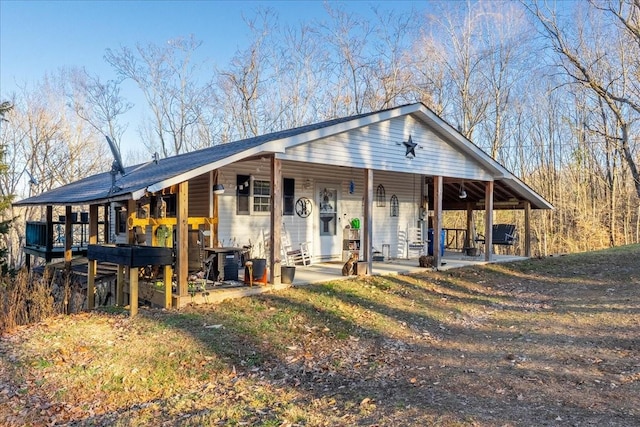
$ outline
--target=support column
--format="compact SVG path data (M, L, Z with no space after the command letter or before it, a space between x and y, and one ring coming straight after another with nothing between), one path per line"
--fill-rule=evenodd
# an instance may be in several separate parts
M65 240L65 247L64 256L65 269L68 273L71 269L72 251L73 236L72 229L73 231L72 218L72 206L65 206L65 228L64 232Z
M173 270L171 265L164 265L163 274L164 279L165 299L165 309L168 309L172 307L172 280Z
M138 311L138 267L130 267L129 272L130 277L129 281L129 285L130 303L129 301L130 309L130 316L133 317L137 315Z
M124 287L125 275L124 266L120 265L117 265L116 291L116 305L123 307L124 305Z
M47 232L46 241L46 245L45 262L50 263L52 259L53 239L53 207L50 205L46 205L46 234Z
M529 201L525 201L524 205L525 227L524 250L524 255L527 257L531 257L531 226L530 222L531 210L531 205Z
M177 283L178 293L180 297L186 297L188 294L188 209L188 181L178 184L177 207L176 246L176 257Z
M434 267L439 268L442 261L442 256L440 250L442 242L441 234L442 226L442 208L443 186L443 176L434 176L434 212L433 235L433 245Z
M493 253L492 237L493 223L493 199L494 181L488 181L485 186L485 261L489 262L492 261Z
M97 271L97 260L88 260L88 273L87 296L87 305L89 310L92 310L95 306L95 278ZM90 205L89 210L89 229L88 244L97 244L98 224L98 205Z
M473 222L473 203L467 201L466 208L466 232L464 246L463 250L466 250L468 248L472 248L474 243L475 236L473 232L474 227Z
M282 252L281 248L282 244L282 226L283 204L282 184L283 180L282 176L281 161L273 155L271 158L271 179L272 197L270 223L271 232L270 235L270 281L272 285L277 285L281 284L281 263L280 259Z
M364 174L365 191L364 194L364 205L363 238L361 250L364 250L364 260L366 261L367 269L366 274L369 275L373 274L372 270L373 262L372 238L373 228L372 220L373 204L373 169L365 169ZM358 270L358 274L362 274L360 270Z

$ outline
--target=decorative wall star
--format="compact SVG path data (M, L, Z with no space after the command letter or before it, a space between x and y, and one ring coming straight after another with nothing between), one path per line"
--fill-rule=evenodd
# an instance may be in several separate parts
M414 158L416 156L415 151L415 149L418 144L414 143L412 140L412 136L410 135L408 139L408 141L403 141L403 144L406 148L406 152L405 157L409 157L410 153Z

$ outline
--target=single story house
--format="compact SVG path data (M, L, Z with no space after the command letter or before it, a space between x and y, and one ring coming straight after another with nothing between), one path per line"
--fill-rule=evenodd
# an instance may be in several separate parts
M442 211L447 210L467 210L467 241L471 235L471 211L485 211L485 239L492 242L493 209L524 209L526 230L520 232L525 242L525 255L529 256L529 217L531 209L552 209L552 205L420 102L379 111L331 120L211 147L91 176L45 193L15 202L15 206L46 206L46 216L37 228L27 228L26 254L54 258L56 225L63 236L65 261L82 251L82 245L74 246L75 207L90 206L79 222L90 245L131 249L127 246L173 247L174 262L165 260L166 305L181 306L180 299L188 295L188 278L197 248L250 248L253 258L266 258L269 282L280 283L281 267L290 254L300 254L300 250L315 261L344 261L355 252L360 272L371 273L374 250L384 248L392 258L411 256L410 250L428 242L436 267L441 261L441 248ZM91 273L103 256L95 254L89 257L89 307L93 306ZM53 219L53 206L66 208L64 218ZM492 245L487 244L484 257L488 262L492 256ZM175 267L175 290L170 290L172 273L170 263ZM124 259L123 267L138 267L129 259ZM132 269L129 281L137 280Z

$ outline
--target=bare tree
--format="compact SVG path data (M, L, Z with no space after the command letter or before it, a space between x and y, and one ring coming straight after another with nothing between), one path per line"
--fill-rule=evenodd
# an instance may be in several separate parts
M640 47L640 23L638 19L640 4L635 1L620 0L616 2L600 2L590 1L587 18L575 21L590 24L577 27L576 33L571 33L560 25L557 15L553 10L542 8L536 3L528 4L528 8L541 25L542 30L559 59L559 65L570 79L600 98L614 117L617 124L613 138L618 144L618 149L625 160L634 183L637 196L640 197L640 175L632 146L633 142L630 131L640 112L640 84L638 78ZM602 21L617 25L605 28L605 30L615 29L605 44L592 42L596 40L602 41L602 32L586 34L589 30L602 31ZM607 46L605 52L601 46Z
M147 140L147 147L154 152L158 146L164 157L191 150L189 137L197 134L197 126L202 114L202 108L211 98L211 84L208 80L199 85L198 76L200 65L192 63L193 56L202 43L193 37L169 40L165 46L161 46L150 44L146 46L137 45L135 51L125 47L118 50L107 49L105 59L118 73L123 78L130 79L135 82L144 95L152 115L153 139ZM203 146L199 141L190 141L197 147Z
M133 107L132 103L126 101L120 94L120 81L112 80L102 82L99 76L88 74L85 69L72 71L71 82L73 92L69 96L70 104L77 114L100 133L108 136L120 147L122 137L128 126L119 122L118 118L128 112Z

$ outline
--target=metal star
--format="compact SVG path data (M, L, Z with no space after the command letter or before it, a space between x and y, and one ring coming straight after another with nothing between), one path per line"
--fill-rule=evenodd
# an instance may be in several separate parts
M412 137L410 134L408 141L403 141L403 144L406 148L406 152L405 156L408 157L410 153L414 158L416 156L415 151L415 149L418 144L417 144L412 141Z

